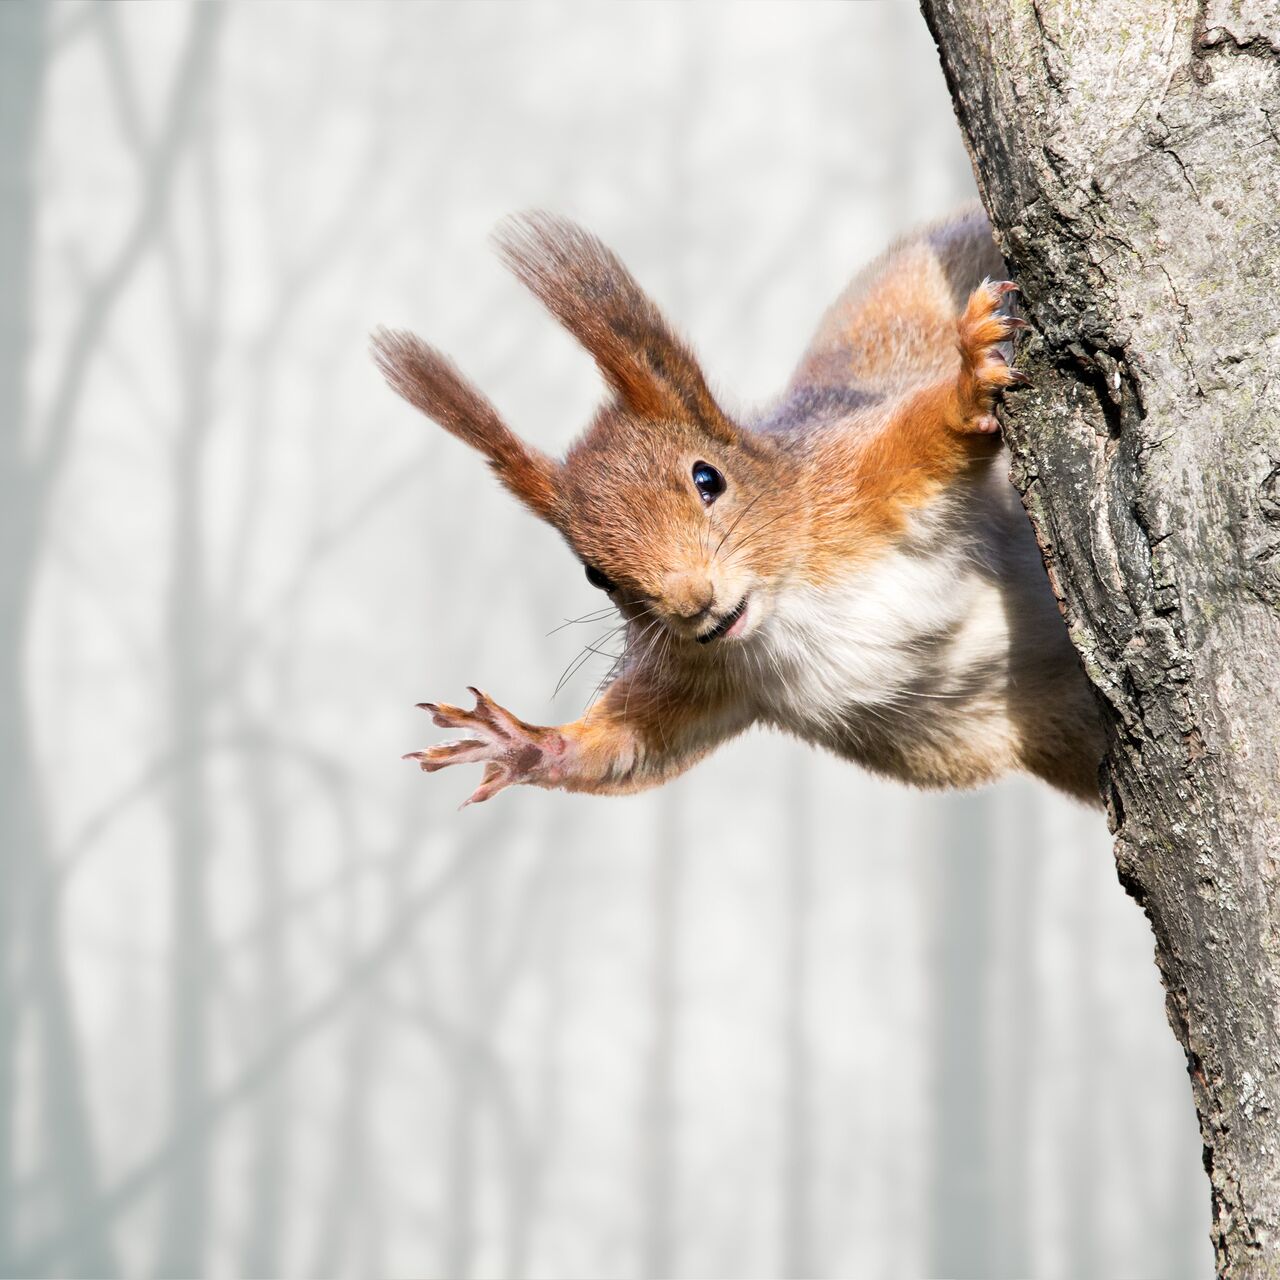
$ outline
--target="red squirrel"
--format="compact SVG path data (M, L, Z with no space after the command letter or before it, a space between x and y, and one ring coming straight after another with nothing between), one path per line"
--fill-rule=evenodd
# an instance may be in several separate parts
M615 254L578 225L540 212L507 220L496 237L503 260L595 359L612 396L560 461L523 442L448 359L409 333L378 331L374 357L393 388L416 408L486 456L498 479L535 514L558 530L625 624L626 648L602 694L580 719L553 728L525 723L473 687L474 709L422 702L437 724L464 736L405 756L428 772L471 761L486 766L470 804L518 783L592 793L629 793L664 782L753 724L773 725L880 773L923 787L972 787L1019 769L1095 804L1103 738L1096 706L1056 606L1029 522L1006 473L994 402L1003 389L1024 379L1005 358L1019 320L1003 305L1012 291L985 216L977 207L901 240L855 277L825 316L780 401L748 422L731 419L713 396L695 358Z

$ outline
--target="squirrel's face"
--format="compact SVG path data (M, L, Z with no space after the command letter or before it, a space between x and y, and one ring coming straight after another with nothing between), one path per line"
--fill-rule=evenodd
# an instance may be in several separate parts
M717 405L691 352L673 333L618 258L594 237L567 221L535 213L509 223L498 239L505 261L593 356L613 396L562 463L527 445L506 426L495 409L444 357L408 333L379 333L374 340L376 358L394 388L423 412L486 455L497 476L530 510L559 529L585 565L588 575L632 621L656 620L677 637L706 644L745 638L761 624L786 573L796 541L785 457L775 443L737 428Z
M769 613L775 589L796 543L784 537L791 522L785 461L766 443L707 436L695 421L638 419L634 415L606 411L566 458L560 474L561 512L557 524L584 564L588 580L604 592L634 622L656 620L677 637L706 644L747 638Z

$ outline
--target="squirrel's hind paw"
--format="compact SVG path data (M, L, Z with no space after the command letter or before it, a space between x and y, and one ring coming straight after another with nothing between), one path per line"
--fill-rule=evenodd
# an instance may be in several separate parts
M1010 281L984 281L971 295L957 325L961 367L957 382L958 430L985 434L998 432L999 426L993 412L996 395L1007 386L1024 384L1029 381L1025 374L1010 367L1000 344L1008 342L1016 331L1030 327L1024 319L999 311L1006 295L1017 291L1018 286Z

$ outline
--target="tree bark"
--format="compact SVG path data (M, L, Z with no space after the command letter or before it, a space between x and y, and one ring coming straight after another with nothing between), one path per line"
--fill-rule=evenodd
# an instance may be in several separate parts
M923 0L988 209L1037 333L1018 356L1033 385L1008 397L1003 416L1017 483L1039 538L1053 586L1106 718L1109 748L1102 775L1120 879L1151 919L1171 1024L1186 1051L1212 1192L1214 1246L1221 1275L1280 1275L1280 1028L1280 382L1274 376L1280 329L1280 8L1263 0L1076 0Z

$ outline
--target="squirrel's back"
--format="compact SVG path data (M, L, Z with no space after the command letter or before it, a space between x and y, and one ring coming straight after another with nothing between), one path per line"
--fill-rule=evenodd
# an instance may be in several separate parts
M780 402L761 425L766 429L784 432L816 417L834 417L881 400L948 371L956 362L955 322L973 289L985 278L1002 279L1006 268L993 240L989 223L981 207L974 203L953 216L918 230L899 240L856 275L825 313Z

